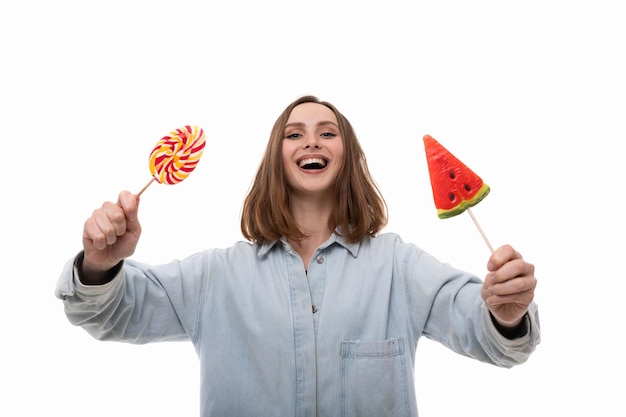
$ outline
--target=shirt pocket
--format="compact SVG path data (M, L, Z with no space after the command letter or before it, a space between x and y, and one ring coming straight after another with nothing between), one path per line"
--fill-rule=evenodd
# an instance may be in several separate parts
M343 417L364 417L409 416L409 394L407 390L409 385L407 379L411 374L407 372L404 351L404 343L402 338L393 338L385 340L374 341L344 340L341 344L341 401Z

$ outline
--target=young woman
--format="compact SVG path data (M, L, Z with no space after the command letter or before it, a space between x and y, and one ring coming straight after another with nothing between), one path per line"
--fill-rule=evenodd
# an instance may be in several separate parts
M253 184L243 206L241 229L246 240L224 249L210 249L184 259L155 267L130 259L139 240L138 198L124 190L116 202L105 202L84 224L82 253L67 263L57 284L56 295L63 300L69 320L99 339L141 343L184 339L193 342L201 363L201 415L207 416L417 416L413 371L417 343L422 335L437 341L456 352L504 368L525 362L540 340L537 307L533 300L536 283L533 266L509 245L496 249L489 259L485 281L441 262L393 233L379 233L386 223L386 205L368 171L365 157L349 121L331 104L307 95L290 104L277 119Z

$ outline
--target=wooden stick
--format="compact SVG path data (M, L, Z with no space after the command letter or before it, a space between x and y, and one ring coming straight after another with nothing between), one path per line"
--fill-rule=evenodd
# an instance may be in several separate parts
M155 179L154 176L139 192L136 196L137 198L141 196L141 195L152 183Z
M491 244L487 238L481 227L477 221L470 208L468 207L466 210L471 217L474 223L478 229L482 236L488 247L493 254L494 250Z

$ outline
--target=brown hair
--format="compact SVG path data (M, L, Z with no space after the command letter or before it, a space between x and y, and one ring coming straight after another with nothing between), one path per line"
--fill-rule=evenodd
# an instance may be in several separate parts
M381 193L370 174L362 148L350 123L333 105L314 96L303 96L288 105L275 122L263 157L250 190L242 206L241 229L245 238L253 242L264 243L275 241L283 237L293 240L301 240L307 236L298 229L289 206L289 189L284 176L282 156L282 144L286 124L293 109L300 104L311 102L321 104L332 110L337 118L344 147L344 160L335 185L336 205L329 219L330 231L340 227L340 233L350 242L360 241L367 235L376 235L387 223L387 207Z

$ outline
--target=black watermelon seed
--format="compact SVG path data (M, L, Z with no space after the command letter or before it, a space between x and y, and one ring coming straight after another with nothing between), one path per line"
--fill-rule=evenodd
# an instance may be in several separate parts
M465 183L467 184L464 184L464 187L466 191L470 191L471 187L470 188L469 184Z
M449 199L452 201L454 201L455 197L454 193L450 193L449 195Z

